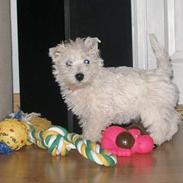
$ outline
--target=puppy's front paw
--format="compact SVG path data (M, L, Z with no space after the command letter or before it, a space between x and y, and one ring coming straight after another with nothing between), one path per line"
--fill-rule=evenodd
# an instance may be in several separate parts
M89 140L93 142L95 142L100 141L101 137L101 134L97 134L93 132L94 133L89 132L85 132L84 134L83 132L83 137L85 140Z

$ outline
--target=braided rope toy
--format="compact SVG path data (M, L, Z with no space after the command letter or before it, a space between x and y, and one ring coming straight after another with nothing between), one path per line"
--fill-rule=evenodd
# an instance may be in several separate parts
M63 156L67 155L70 150L75 149L83 156L88 159L100 165L109 166L114 166L117 162L116 157L104 150L99 146L99 144L92 142L88 140L83 140L81 136L77 134L73 133L68 133L66 129L62 127L58 126L53 126L48 129L49 130L43 131L41 131L36 134L34 131L34 129L30 130L29 137L30 138L32 143L37 144L37 146L41 148L48 149L48 151L52 156L56 156L59 155Z
M82 139L82 136L78 134L74 133L68 133L68 131L64 128L60 126L52 126L47 129L37 131L34 125L32 124L31 119L34 116L41 116L37 113L25 114L21 111L21 114L16 113L16 114L10 117L14 119L17 118L20 120L27 126L28 130L27 144L35 144L39 147L44 149L48 149L49 154L53 156L57 156L59 155L63 156L67 155L70 150L75 149L83 156L87 159L88 159L100 165L103 165L107 167L112 166L114 166L117 162L117 160L115 156L100 147L100 145L94 142L87 140Z

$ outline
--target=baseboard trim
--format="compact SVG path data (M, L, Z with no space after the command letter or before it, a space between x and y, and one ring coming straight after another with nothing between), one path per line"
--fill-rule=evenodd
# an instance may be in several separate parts
M14 93L13 96L13 112L17 112L19 110L20 104L20 94L18 93Z

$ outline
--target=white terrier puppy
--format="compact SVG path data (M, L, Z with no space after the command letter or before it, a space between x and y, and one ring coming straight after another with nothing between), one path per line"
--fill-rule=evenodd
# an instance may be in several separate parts
M170 140L177 131L179 122L181 121L180 116L175 109L178 98L178 89L172 81L172 67L169 58L164 49L159 46L159 44L154 35L150 35L151 44L157 59L157 69L148 71L127 67L107 68L103 67L103 61L99 54L98 43L101 41L97 38L93 38L87 37L86 39L78 38L74 41L63 42L55 47L49 49L49 54L53 61L54 75L61 88L61 93L69 108L77 115L80 120L80 124L83 129L83 134L84 138L94 141L99 141L101 136L101 132L107 127L112 124L127 124L133 119L141 119L142 124L147 130L153 139L155 144L159 145L165 141Z

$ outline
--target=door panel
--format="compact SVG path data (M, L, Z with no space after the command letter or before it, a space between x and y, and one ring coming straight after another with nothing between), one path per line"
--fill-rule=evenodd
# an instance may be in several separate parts
M152 69L156 67L156 61L149 42L149 33L155 33L158 38L160 42L167 50L169 54L172 59L172 63L174 72L174 81L177 85L179 89L180 93L180 97L179 104L183 104L183 34L182 36L183 28L183 11L182 13L183 5L183 1L181 0L139 0L135 1L131 1L132 3L133 40L133 56L134 64L133 62L134 67L137 67L145 69Z
M98 0L59 0L45 1L21 0L17 0L18 14L18 28L19 50L20 89L21 97L21 107L24 112L37 112L46 117L54 123L78 132L80 131L77 121L73 125L73 119L71 113L68 113L67 108L61 97L58 85L57 85L52 74L52 65L51 60L48 55L48 49L56 45L62 40L70 38L92 36L96 36L100 38L103 43L100 45L102 57L104 58L106 66L118 66L123 65L132 66L132 52L131 19L131 7L130 0L117 0L113 2L112 1Z

